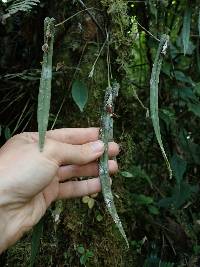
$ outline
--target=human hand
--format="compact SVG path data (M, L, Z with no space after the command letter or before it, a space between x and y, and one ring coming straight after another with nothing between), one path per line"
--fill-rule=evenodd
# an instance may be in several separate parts
M69 181L72 177L89 176L98 177L98 166L96 160L103 154L104 148L102 141L98 141L99 129L95 128L72 128L70 129L60 129L47 132L44 149L41 153L38 147L38 133L23 133L15 136L6 142L6 143L0 150L0 253L19 239L27 231L33 227L41 218L50 204L57 199L63 199L83 196L99 192L101 189L99 178L93 178L88 180L78 181ZM113 142L109 144L109 156L113 157L117 155L119 151L118 145ZM109 160L109 170L112 174L117 171L117 164L114 160Z

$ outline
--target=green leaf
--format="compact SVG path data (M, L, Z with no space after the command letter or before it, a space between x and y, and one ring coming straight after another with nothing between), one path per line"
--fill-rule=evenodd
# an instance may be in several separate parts
M37 225L34 226L32 235L31 246L31 254L30 265L31 267L34 266L35 262L36 262L36 258L39 251L40 243L40 239L42 235L43 231L43 218L42 218Z
M159 78L162 64L162 60L163 54L165 54L167 46L169 40L169 36L165 35L162 35L153 66L150 82L150 105L151 117L154 129L156 136L158 142L164 158L168 169L169 171L170 178L172 177L172 173L170 165L166 154L163 145L161 137L159 121L158 110L158 90Z
M27 12L31 10L32 8L40 3L40 0L18 0L12 1L12 2L8 0L7 3L8 5L6 9L7 13L2 16L2 20L4 21L12 15L20 11L23 12ZM11 2L11 4L8 3Z
M171 161L171 165L173 172L174 175L176 179L178 185L182 181L184 173L185 173L187 165L187 162L181 158L175 153L172 158Z
M200 54L199 48L200 42L198 37L197 42L196 49L196 53L197 67L198 73L200 73L200 56L199 52Z
M81 265L85 265L85 263L86 263L88 258L87 258L85 254L80 257L80 261Z
M148 208L149 212L153 215L158 215L159 213L159 209L155 206L152 205L148 206Z
M151 188L152 186L152 184L151 177L147 175L147 174L143 169L142 170L140 166L134 166L131 168L131 172L130 172L133 178L138 179L136 180L141 180L141 179L148 183L150 186Z
M190 76L186 76L182 71L175 70L174 73L175 78L176 80L181 82L191 84L189 85L195 86L195 84L192 80Z
M182 99L184 102L189 103L193 102L197 103L198 102L198 98L197 97L194 93L192 89L193 88L188 87L185 87L181 88L176 88L178 89L174 88L173 91L173 93L174 97L178 100Z
M200 96L200 82L198 83L196 83L194 89L195 93L199 96Z
M186 54L189 46L190 36L190 32L191 16L192 12L190 8L186 8L185 11L183 20L182 37L183 47L184 51L184 55Z
M183 182L179 185L178 185L173 189L172 194L172 198L173 204L177 209L181 207L184 203L190 200L193 194L198 192L198 186L193 186L187 183L187 182Z
M159 258L158 257L155 253L156 252L152 253L151 252L150 257L149 255L145 261L144 266L145 267L173 267L175 266L174 263L166 262L164 262Z
M73 99L79 108L82 113L83 111L83 110L88 100L88 90L86 86L80 81L79 80L75 80L73 83L72 88L72 95Z
M90 198L89 196L85 196L82 198L82 202L85 204L87 204Z
M138 203L136 204L145 205L149 205L153 203L154 201L152 197L146 196L142 194L138 195L135 195L134 199L136 200L134 201Z
M92 251L88 250L87 249L86 254L87 258L91 258L95 255L94 254Z
M176 185L172 191L172 195L173 196L162 199L158 202L158 206L161 207L166 208L172 205L177 209L179 209L183 204L191 199L192 195L198 192L198 186L192 186L186 182L183 182L183 181L178 185Z
M173 198L171 197L167 197L162 199L157 203L157 205L162 208L167 208L172 205L173 201Z
M11 133L10 128L6 126L4 130L4 135L6 140L10 139L12 137Z
M40 151L42 151L44 146L46 131L47 131L49 115L51 96L51 91L52 69L53 46L55 30L55 20L52 18L45 18L44 25L44 44L48 47L44 51L43 57L42 68L40 83L38 99L38 106L37 115L38 125L39 139L39 143ZM51 38L46 37L48 33L48 36L50 33L51 37Z
M99 222L101 222L103 219L102 215L100 214L99 213L96 217L96 220Z
M81 245L77 247L77 252L81 254L84 254L85 253L85 249L84 249L83 245Z
M123 171L119 173L124 177L129 178L133 178L134 177L132 173L126 171Z
M88 203L87 202L89 209L92 209L94 207L95 201L93 198L89 198Z
M181 148L184 152L186 156L187 160L189 163L193 163L199 165L200 163L200 145L197 144L191 141L189 137L191 136L189 134L183 127L180 131L178 138Z
M197 116L200 117L200 103L196 104L190 103L188 105L188 110L192 112Z
M165 123L168 130L170 129L170 125L174 123L176 118L175 116L175 112L173 110L162 108L161 110L160 108L159 116Z

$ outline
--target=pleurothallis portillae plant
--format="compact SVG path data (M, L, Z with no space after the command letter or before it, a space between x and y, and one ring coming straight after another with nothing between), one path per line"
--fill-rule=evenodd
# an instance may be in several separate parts
M133 7L128 6L128 14L134 14L132 35L128 33L129 16L125 13L127 5L126 1L102 1L103 11L92 12L104 30L101 18L102 12L104 17L108 15L111 34L111 67L115 78L121 85L116 105L115 130L116 141L121 143L121 152L118 160L121 170L117 179L113 178L113 190L116 206L128 237L131 249L130 257L125 257L120 254L121 246L118 242L118 231L104 211L104 206L100 195L97 200L90 197L94 204L92 209L77 199L63 204L65 208L60 215L60 222L57 227L57 240L60 251L56 251L54 228L51 221L50 209L45 220L44 234L41 240L40 254L38 256L38 264L57 261L61 264L72 261L74 265L78 265L80 260L96 266L121 266L120 260L127 261L132 259L128 266L140 266L146 257L148 263L167 262L175 262L175 265L185 260L180 257L180 248L187 247L186 254L190 263L198 260L198 238L188 229L198 230L198 224L195 223L199 206L194 193L198 184L198 135L196 129L198 122L198 54L198 31L199 7L197 2L175 1L153 1L136 2ZM67 23L63 29L67 34L55 39L52 87L52 101L49 120L50 129L62 102L63 95L67 95L55 127L95 126L101 115L104 91L107 86L105 71L106 52L104 48L97 62L92 80L87 78L106 38L94 39L97 30L83 11ZM6 126L2 125L2 138L15 128L19 131L29 122L27 130L36 131L36 120L31 119L32 114L27 112L32 105L37 103L36 97L40 75L41 54L32 53L36 47L40 52L42 44L37 38L37 32L43 35L39 22L41 15L40 10L44 11L43 2L31 12L39 11L39 15L34 21L38 28L34 32L34 23L27 23L20 28L23 33L33 32L37 42L32 41L32 46L23 49L18 64L24 61L24 53L28 64L18 67L14 60L16 51L7 63L13 64L2 74L1 91L15 95L16 105L12 105L12 109L5 106L5 97L1 99L2 110L8 108L9 112L3 112ZM175 177L171 181L160 152L150 119L144 117L150 101L149 81L162 33L166 33L170 38L166 55L161 54L163 59L158 86L159 122L163 145ZM83 9L75 1L70 7L59 2L44 2L49 11L44 14L55 17L58 22L73 16ZM9 265L13 259L19 258L20 254L28 255L29 243L22 241L15 247L9 251ZM98 8L96 1L83 1L87 7L94 6ZM72 102L79 101L80 109L84 109L84 113L80 113L78 107ZM71 80L73 87L73 98L68 87ZM87 249L93 252L95 256L87 258ZM113 255L106 254L107 248L112 248ZM173 241L173 247L177 257L173 255L170 241ZM15 37L21 34L14 31L15 42L19 43ZM187 234L192 241L192 247L188 241ZM5 83L9 85L10 91L6 90ZM80 94L83 90L85 95L80 99ZM21 116L14 120L21 110ZM76 69L75 80L72 75ZM66 212L67 209L71 215L71 219ZM35 56L29 56L28 50ZM103 248L98 246L103 241ZM62 70L63 60L66 64ZM188 11L192 9L192 17ZM59 14L54 15L56 9ZM9 75L2 79L2 75ZM163 248L161 240L165 243ZM25 92L25 97L20 96ZM83 107L87 99L87 105ZM185 241L180 241L180 237Z

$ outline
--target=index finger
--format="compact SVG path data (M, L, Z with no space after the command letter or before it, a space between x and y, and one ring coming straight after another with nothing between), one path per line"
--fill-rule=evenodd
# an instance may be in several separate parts
M79 145L95 141L99 139L99 128L91 127L89 128L63 128L59 129L51 130L46 133L46 137L53 139L57 141L74 145Z

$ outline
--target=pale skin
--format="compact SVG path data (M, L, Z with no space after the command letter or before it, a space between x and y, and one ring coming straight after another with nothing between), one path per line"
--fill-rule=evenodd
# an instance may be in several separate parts
M71 178L76 177L98 177L98 168L97 159L103 154L104 146L102 142L98 140L99 132L98 128L64 128L47 132L44 150L40 152L38 146L38 133L23 133L15 136L5 143L5 144L0 150L0 253L20 239L24 233L31 229L42 217L52 202L58 199L65 199L90 195L101 191L101 187L99 178L93 178L81 181L72 181ZM119 153L119 148L117 144L113 142L109 144L109 153L110 159ZM109 171L111 174L116 172L118 167L114 160L109 160Z

